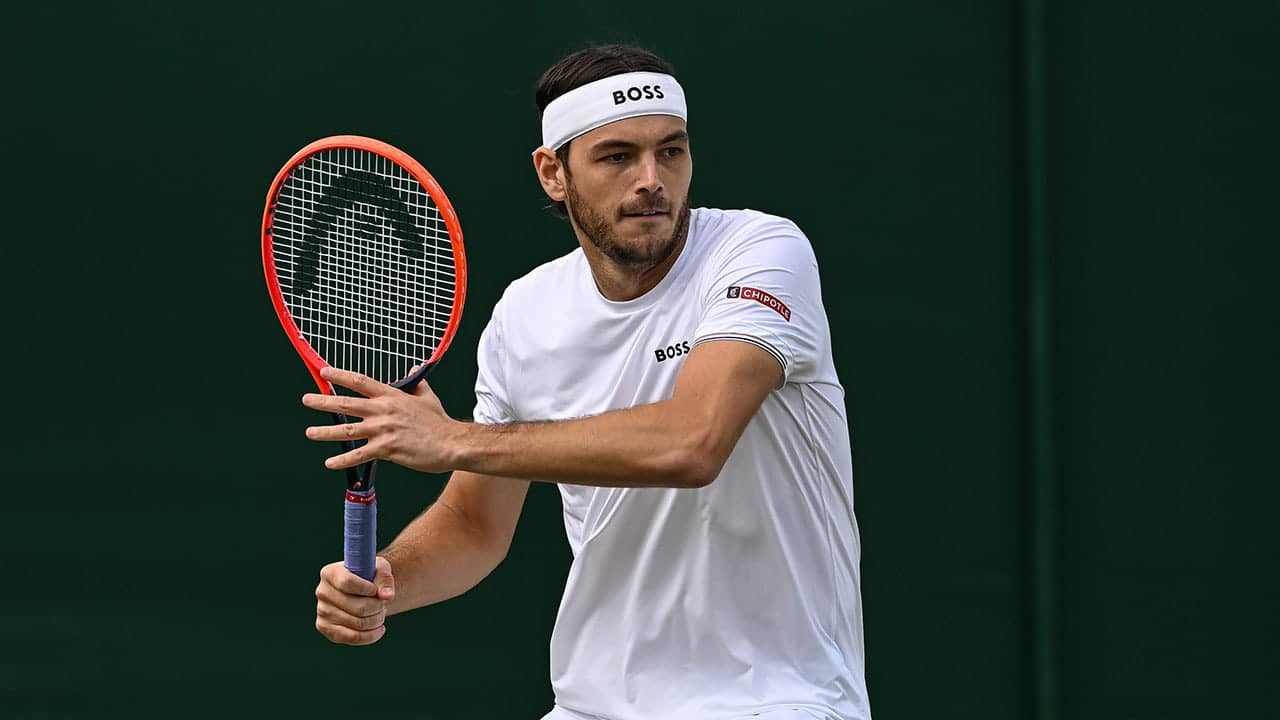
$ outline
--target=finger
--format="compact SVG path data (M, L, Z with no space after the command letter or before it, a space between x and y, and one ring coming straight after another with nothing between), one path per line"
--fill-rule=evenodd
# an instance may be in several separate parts
M344 441L370 438L375 434L371 424L367 422L356 422L322 426L314 426L306 428L306 437L312 440L321 441Z
M334 384L359 393L367 397L375 397L386 394L395 389L388 385L363 374L330 366L321 370L321 377Z
M358 576L346 569L345 565L339 561L324 566L321 570L320 576L323 586L327 584L343 594L370 597L376 596L376 587L373 583Z
M322 600L317 602L317 617L322 618L331 624L359 631L373 630L380 626L384 623L386 614L384 610L372 615L362 617L350 614Z
M374 447L370 442L354 449L329 458L325 460L325 467L332 470L354 467L382 457L379 448Z
M369 597L345 594L324 583L317 588L316 595L319 604L325 604L351 617L358 618L373 617L385 612L385 602L375 597Z
M373 407L369 399L338 395L327 395L315 393L307 393L302 396L302 404L311 409L363 418L373 411Z
M321 618L317 618L316 629L330 641L337 643L356 646L367 645L374 643L381 639L386 633L385 625L371 631L358 631L331 624Z

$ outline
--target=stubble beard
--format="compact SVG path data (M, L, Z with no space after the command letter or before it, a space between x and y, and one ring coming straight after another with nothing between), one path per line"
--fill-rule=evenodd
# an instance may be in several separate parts
M670 237L656 246L640 243L629 245L621 242L614 231L612 222L583 202L571 179L566 184L568 211L574 222L592 245L613 262L638 274L646 272L660 265L669 258L687 234L691 213L687 194L677 213L677 221Z

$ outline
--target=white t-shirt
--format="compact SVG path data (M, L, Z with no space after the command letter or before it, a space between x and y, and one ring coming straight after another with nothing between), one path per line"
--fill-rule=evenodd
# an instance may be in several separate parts
M668 400L687 353L702 341L742 341L768 351L784 368L785 381L764 400L714 482L701 489L615 488L560 484L566 533L574 557L551 642L551 667L558 717L621 720L740 718L767 712L793 717L870 718L864 679L858 532L853 510L851 453L843 390L835 372L815 257L806 236L789 220L757 212L693 209L687 243L667 276L651 292L628 302L612 302L600 295L581 248L539 267L508 287L480 341L475 421L485 423L570 419Z

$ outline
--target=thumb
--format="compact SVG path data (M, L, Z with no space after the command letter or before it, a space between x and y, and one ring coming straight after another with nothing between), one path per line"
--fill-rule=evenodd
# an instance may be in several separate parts
M417 396L430 395L434 395L433 391L428 387L425 377L420 380L409 390L411 394ZM419 364L412 367L407 376L411 376L416 374L423 368L425 364Z
M394 598L395 594L395 584L390 564L385 558L379 557L376 560L376 573L373 581L377 589L377 596L380 600L388 601Z
M434 396L434 393L425 378L417 383L412 390L412 394L417 397Z

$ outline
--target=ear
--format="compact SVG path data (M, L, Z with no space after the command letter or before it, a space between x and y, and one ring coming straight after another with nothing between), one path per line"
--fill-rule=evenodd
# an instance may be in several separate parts
M553 151L545 147L540 147L533 153L533 162L537 176L545 192L552 201L563 202L566 198L564 168Z

